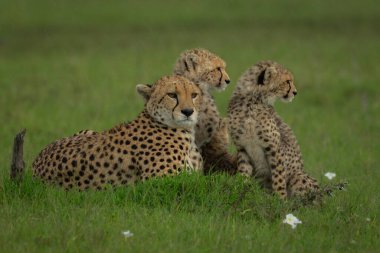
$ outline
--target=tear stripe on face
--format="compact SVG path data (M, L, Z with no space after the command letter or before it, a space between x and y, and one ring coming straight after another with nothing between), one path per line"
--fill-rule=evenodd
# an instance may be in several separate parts
M221 76L220 77L219 81L219 85L221 85L223 74L220 68L218 68L218 72L219 71Z
M291 92L291 87L290 83L287 82L287 83L289 87L287 94L283 97L286 98L290 97L289 96L290 90Z

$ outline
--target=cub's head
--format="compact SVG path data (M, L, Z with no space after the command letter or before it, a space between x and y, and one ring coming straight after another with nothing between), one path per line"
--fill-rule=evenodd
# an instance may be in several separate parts
M294 78L291 72L278 63L270 61L264 61L256 64L252 68L254 80L250 80L254 90L264 96L269 104L273 104L275 100L279 99L284 102L291 102L297 93L296 88L294 84Z
M201 90L193 83L184 77L178 76L165 76L160 79L153 85L148 85L140 84L136 86L138 93L145 99L146 103L145 107L150 116L161 123L173 128L184 128L189 129L193 128L197 121L198 112L200 105Z
M195 83L200 86L203 90L208 91L212 88L219 90L224 90L230 82L230 79L225 69L226 65L224 61L220 58L214 54L205 49L192 49L184 51L180 56L176 63L174 67L174 74L183 76L187 78Z

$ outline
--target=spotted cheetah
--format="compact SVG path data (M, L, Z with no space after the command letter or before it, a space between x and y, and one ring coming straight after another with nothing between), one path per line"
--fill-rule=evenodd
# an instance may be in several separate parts
M209 51L201 48L197 48L184 51L177 60L174 67L174 74L183 76L192 81L200 87L203 93L202 100L202 104L199 112L198 121L195 128L195 142L201 151L202 156L204 160L204 168L206 174L212 171L219 170L230 171L236 168L236 157L228 153L227 149L229 141L228 136L228 130L225 124L221 118L218 111L214 100L211 94L212 90L223 91L231 81L226 71L226 64L222 59Z
M253 176L261 180L263 184L277 193L282 198L289 197L295 195L303 195L307 192L319 190L316 180L308 176L304 171L304 167L300 149L295 136L289 126L279 117L274 108L274 104L275 100L279 99L284 102L291 102L297 93L292 73L276 62L268 61L262 61L248 69L239 79L235 90L230 101L228 110L229 124L229 129L232 139L238 150L238 172L246 176Z
M145 108L133 122L121 124L102 132L98 132L90 130L81 131L73 136L58 140L44 148L33 163L33 175L48 183L57 184L67 189L76 188L82 190L90 188L101 189L108 185L114 186L127 185L154 177L177 174L187 168L202 169L202 161L201 156L196 150L194 139L194 127L196 123L201 101L201 90L188 79L178 76L167 76L160 79L153 85L137 85L137 91L146 101Z

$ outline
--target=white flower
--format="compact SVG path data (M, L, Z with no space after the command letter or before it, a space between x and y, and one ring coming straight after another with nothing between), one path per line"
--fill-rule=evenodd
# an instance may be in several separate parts
M292 229L295 229L297 225L298 224L302 224L302 221L301 221L296 217L292 214L287 214L285 220L284 218L283 223L285 223L291 225Z
M336 173L330 172L328 172L324 174L329 180L332 180L335 176L336 178Z
M133 236L133 232L132 234L128 229L128 231L124 231L123 230L122 235L124 235L125 238L128 238Z

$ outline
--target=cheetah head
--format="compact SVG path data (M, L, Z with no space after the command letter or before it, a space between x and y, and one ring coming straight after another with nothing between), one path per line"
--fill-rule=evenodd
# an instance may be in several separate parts
M192 49L184 51L180 56L176 63L174 67L174 73L178 75L184 76L198 85L203 90L208 92L212 89L215 89L221 91L225 89L230 82L230 79L225 69L226 65L224 61L219 57L205 49L197 48L199 49Z
M266 61L257 64L256 66L265 66L259 70L258 69L257 79L255 83L256 89L266 96L267 100L269 104L274 104L275 100L279 99L284 102L291 102L294 98L297 93L296 88L294 84L294 78L291 72L278 63L270 61Z
M146 101L145 107L150 116L159 122L173 128L181 128L190 129L194 127L197 121L198 112L200 105L201 90L193 83L187 79L180 76L165 76L160 79L153 85L148 85L140 84L136 86L137 91Z

